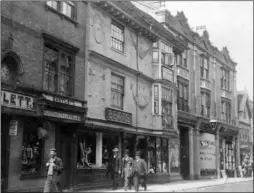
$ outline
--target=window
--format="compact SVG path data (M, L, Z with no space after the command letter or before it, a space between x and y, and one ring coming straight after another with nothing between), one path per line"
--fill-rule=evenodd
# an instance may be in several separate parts
M206 117L210 117L210 109L211 105L210 94L205 92L201 92L201 115Z
M119 109L123 109L123 104L124 88L124 78L116 75L114 74L112 74L111 77L111 106Z
M221 88L224 89L229 90L229 84L230 86L229 79L229 71L225 70L226 69L221 69Z
M171 138L169 141L169 159L170 159L169 161L170 165L169 167L170 171L168 172L172 173L176 173L180 172L180 168L179 155L180 155L179 148L179 142L177 138Z
M179 81L178 80L178 85L177 100L177 108L178 110L187 111L187 112L189 111L188 102L188 85L183 83Z
M156 173L162 173L162 163L161 152L162 154L161 149L161 138L157 137L156 140L156 163L157 161L156 165L157 163L156 169Z
M158 85L154 85L154 114L158 114L159 112L159 86Z
M77 164L77 168L90 168L91 166L96 164L96 134L95 132L91 133L87 132L87 133L78 137L78 155L77 159L78 163Z
M37 175L41 174L41 169L43 157L43 145L44 141L38 136L38 130L37 132L38 126L37 124L34 120L34 122L27 120L24 123L24 130L23 137L22 152L21 161L22 165L21 168L21 172L22 176Z
M153 174L156 173L156 145L155 147L156 141L156 137L148 137L147 141L148 145L148 162L147 160L148 172L149 174Z
M226 101L222 101L221 107L222 121L229 124L231 123L231 106L230 102Z
M164 65L171 65L173 58L172 59L172 54L170 54L171 50L170 52L170 46L169 46L162 42L161 45L161 64Z
M124 135L124 150L129 150L130 157L135 158L134 149L135 149L136 135L132 134L128 134Z
M158 48L159 44L158 42L153 42L152 48L153 47L154 48Z
M152 62L159 62L159 52L155 51L153 51L152 54Z
M74 60L74 56L69 54L65 52L46 45L44 51L44 72L43 89L52 92L60 93L61 95L70 96L73 94L73 74Z
M74 2L70 1L47 1L47 5L56 10L60 12L66 16L68 16L70 18L74 18L75 16L75 11L74 6L75 8Z
M169 128L172 127L173 123L172 112L172 91L173 90L169 89L162 87L162 91L161 89L162 95L161 103L162 107L162 111L163 121L162 120L163 127Z
M111 44L112 48L113 48L121 52L124 52L124 28L115 22L112 22L111 27L111 37L112 39Z
M201 58L200 73L201 78L208 80L209 80L209 72L208 59L203 56Z

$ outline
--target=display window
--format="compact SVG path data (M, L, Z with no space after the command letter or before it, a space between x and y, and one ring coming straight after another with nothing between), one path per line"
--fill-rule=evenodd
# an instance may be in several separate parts
M156 141L156 173L162 173L162 166L161 151L161 138L158 138L157 136Z
M167 173L169 172L168 163L169 163L168 160L168 156L169 158L168 153L168 139L162 139L162 173Z
M130 157L135 158L134 152L135 146L136 136L132 134L126 134L124 137L124 150L128 149L129 151Z
M147 161L148 171L149 174L155 174L156 172L156 145L155 147L156 142L156 138L154 137L149 137L147 138L148 148L148 157Z
M37 175L41 173L41 169L43 157L43 151L44 141L38 134L38 125L36 121L25 120L24 122L23 133L23 140L22 147L21 162L22 166L21 167L21 175L24 176L33 175Z
M180 168L179 155L180 157L179 148L179 140L175 138L171 138L169 141L169 160L170 158L169 163L170 163L169 170L170 173L178 173L180 172Z

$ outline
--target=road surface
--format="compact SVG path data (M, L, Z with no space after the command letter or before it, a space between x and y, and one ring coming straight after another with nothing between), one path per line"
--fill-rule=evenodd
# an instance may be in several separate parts
M243 182L239 182L226 184L218 185L204 188L200 188L196 189L186 190L186 192L253 192L253 181L251 180L249 181Z

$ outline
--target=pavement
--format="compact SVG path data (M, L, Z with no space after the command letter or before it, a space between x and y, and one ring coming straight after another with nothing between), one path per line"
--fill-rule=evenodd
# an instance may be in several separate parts
M224 185L236 184L241 183L247 182L251 184L253 184L253 177L249 178L223 178L219 179L199 180L187 180L174 182L163 184L153 184L147 185L147 192L181 192L194 190L195 191L198 189L202 188L217 187ZM92 190L78 191L81 192L124 192L123 188L120 188L116 190L108 189L100 189ZM128 192L135 192L133 187L132 186L132 190L128 190ZM144 189L140 187L138 191L144 191ZM252 189L253 191L253 185L252 187L251 191Z

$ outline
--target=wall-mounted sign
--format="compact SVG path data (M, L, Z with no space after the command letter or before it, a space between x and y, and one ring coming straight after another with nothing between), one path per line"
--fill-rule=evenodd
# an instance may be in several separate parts
M117 122L131 125L132 123L132 114L130 113L125 112L113 109L107 108L105 110L105 116L106 120L113 121L113 122Z
M52 111L48 110L44 110L43 109L42 114L45 116L58 118L70 120L77 121L82 121L82 119L81 115L67 113Z
M165 67L162 67L162 79L169 80L167 81L173 82L174 78L173 79L174 75L172 70Z
M33 102L34 104L34 99L31 97L24 95L10 92L6 91L1 91L1 105L4 106L14 108L29 110L35 110L34 107Z
M78 101L78 100L66 98L62 97L56 96L45 94L41 95L47 100L54 102L68 105L73 106L79 107L83 108L84 107L82 102Z
M11 120L10 122L9 131L9 135L17 135L18 121L16 120Z
M207 133L201 133L200 136L200 169L202 170L211 169L216 169L216 156L215 139L215 135Z

